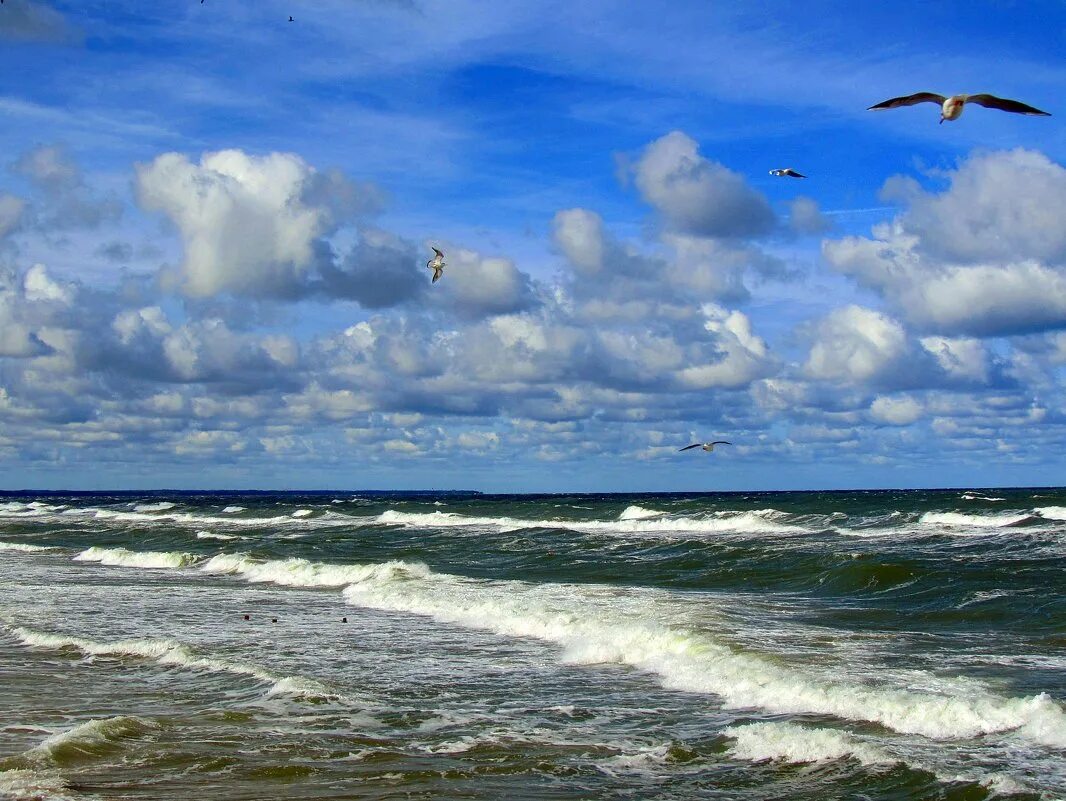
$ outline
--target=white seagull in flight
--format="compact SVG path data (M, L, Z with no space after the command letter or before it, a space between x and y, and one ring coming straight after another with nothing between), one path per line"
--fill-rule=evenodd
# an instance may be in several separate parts
M769 170L769 174L778 177L806 178L806 176L790 168L783 169L773 169Z
M436 256L427 262L427 268L434 271L431 283L434 283L440 279L443 273L443 269L445 265L443 252L435 247L431 247Z
M695 443L680 449L679 452L686 451L695 448L700 448L706 452L711 452L714 450L714 446L724 444L731 445L732 443L725 441L715 441L708 443Z
M962 113L966 102L1014 113L1030 115L1049 116L1051 114L1015 100L1001 98L988 94L976 94L972 95L960 94L947 97L935 93L921 92L915 94L889 99L868 108L868 110L883 110L913 105L926 102L933 102L941 105L940 123L956 120Z

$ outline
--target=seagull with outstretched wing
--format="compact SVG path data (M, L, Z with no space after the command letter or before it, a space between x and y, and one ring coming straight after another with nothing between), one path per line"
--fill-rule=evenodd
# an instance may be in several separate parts
M703 443L695 443L680 449L679 452L681 452L696 448L700 448L706 452L712 452L715 446L723 444L729 445L733 444L727 441L713 441L715 442Z
M769 170L769 174L778 177L806 178L806 176L797 172L791 168L785 168L783 169L773 169Z
M1049 113L1015 100L1001 98L988 94L976 94L972 95L960 94L946 97L939 94L928 92L921 92L910 95L893 98L871 106L867 110L884 110L930 102L939 104L941 108L940 122L957 120L962 113L966 103L974 103L978 105L1014 113L1043 116L1051 116Z
M443 269L446 265L443 252L435 247L431 247L435 254L434 258L427 262L427 268L434 271L431 283L437 282L443 274Z

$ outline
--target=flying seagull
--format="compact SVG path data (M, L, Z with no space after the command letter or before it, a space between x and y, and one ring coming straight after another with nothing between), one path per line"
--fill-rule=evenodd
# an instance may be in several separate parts
M781 177L806 178L806 176L790 168L783 169L770 169L769 174L774 176Z
M289 22L294 22L294 18L290 15L288 19Z
M867 110L882 110L914 105L926 102L933 102L941 105L940 123L956 120L962 113L966 102L1014 113L1032 115L1049 116L1051 114L1015 100L1001 98L988 94L965 95L961 94L948 97L928 92L921 92L912 95L893 98L872 106Z
M427 262L427 268L434 271L431 283L434 283L441 278L445 264L443 259L444 255L437 247L431 247L436 256Z
M680 449L679 452L686 451L695 448L700 448L704 451L709 452L713 452L715 444L716 445L726 444L731 445L732 443L725 441L716 441L708 443L695 443Z

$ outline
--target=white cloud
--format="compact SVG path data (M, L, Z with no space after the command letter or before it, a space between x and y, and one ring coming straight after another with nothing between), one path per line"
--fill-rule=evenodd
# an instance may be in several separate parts
M768 233L775 226L775 217L765 197L748 186L743 177L720 164L700 156L696 142L680 131L673 131L647 146L634 168L636 185L645 199L661 212L671 227L681 232L702 236L730 238L756 236Z
M894 397L888 396L878 396L872 403L870 407L870 417L877 422L895 426L905 426L913 423L920 419L923 413L923 407L911 397L907 396Z
M988 336L1042 331L1066 326L1066 228L1060 223L1066 211L1066 171L1040 154L1018 150L974 155L951 174L951 186L941 194L926 193L911 179L892 179L885 185L888 195L906 201L910 207L891 224L876 225L873 238L849 237L823 243L823 255L834 268L882 294L909 320L926 329L950 335L966 334Z
M833 311L815 327L815 339L805 367L808 374L815 378L841 381L864 382L881 377L897 368L907 352L907 337L902 325L888 316L870 309L852 305Z
M250 156L236 149L205 154L197 165L179 153L168 153L137 167L137 182L140 200L144 208L164 212L181 231L185 253L178 277L179 288L192 297L206 297L224 292L268 296L292 295L314 265L316 242L332 224L326 207L306 205L302 197L314 171L302 159L291 154L275 153L262 157Z

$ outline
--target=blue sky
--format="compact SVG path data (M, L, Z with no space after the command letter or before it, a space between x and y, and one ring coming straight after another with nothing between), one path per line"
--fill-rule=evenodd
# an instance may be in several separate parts
M1066 87L1062 3L765 3L451 2L416 0L165 0L161 2L7 0L0 10L0 66L11 79L0 92L5 141L0 175L0 487L472 488L498 491L719 490L1061 483L1066 461L1063 380L1066 353L1066 137L1058 101ZM932 104L874 114L867 105L914 91L996 93L1053 112L1033 118L976 107L943 126ZM424 265L433 243L447 252L445 278L431 286ZM690 441L715 437L736 443L712 455L675 452ZM767 170L791 165L808 180L772 178Z

